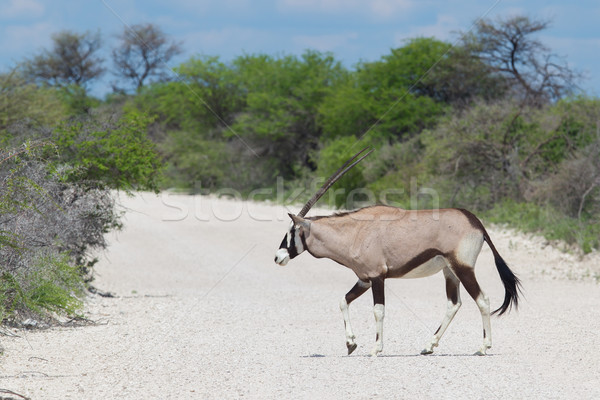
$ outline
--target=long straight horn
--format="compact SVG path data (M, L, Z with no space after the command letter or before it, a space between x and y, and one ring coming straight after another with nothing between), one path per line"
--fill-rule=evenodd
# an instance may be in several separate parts
M342 165L322 186L304 206L298 214L299 217L304 217L312 207L325 193L328 189L348 171L370 154L373 152L373 148L369 151L360 158L358 160L354 161L357 157L368 149L367 146L357 153Z

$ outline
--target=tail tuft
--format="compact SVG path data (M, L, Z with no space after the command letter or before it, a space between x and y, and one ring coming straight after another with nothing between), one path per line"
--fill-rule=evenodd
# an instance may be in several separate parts
M510 269L498 252L492 242L488 234L484 230L484 238L490 247L494 256L496 266L502 282L505 288L505 295L503 303L499 308L495 310L492 314L502 315L509 310L510 310L513 304L516 310L518 306L519 295L521 291L521 284L518 278Z
M514 305L516 310L518 307L519 294L521 290L521 285L520 281L514 273L509 268L506 263L499 254L494 256L497 269L505 289L505 295L503 303L500 308L496 309L492 314L502 315Z

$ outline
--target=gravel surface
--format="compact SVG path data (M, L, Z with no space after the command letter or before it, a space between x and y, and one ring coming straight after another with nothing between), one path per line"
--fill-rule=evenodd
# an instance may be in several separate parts
M357 281L352 272L329 260L317 260L305 253L282 268L273 264L273 256L289 224L285 207L184 196L142 194L121 200L127 211L124 231L111 235L111 245L97 266L97 288L117 294L114 299L91 295L86 303L86 315L97 324L92 326L31 331L6 331L19 336L0 338L5 351L0 362L0 387L34 399L288 399L379 399L403 398L436 399L596 399L600 397L600 284L600 257L595 254L584 259L558 251L540 239L498 228L488 230L497 248L523 282L524 296L519 311L492 320L494 344L487 357L471 356L481 343L481 320L477 307L463 290L463 305L433 356L418 355L440 322L446 307L443 274L423 279L386 281L386 315L384 325L384 351L379 358L368 357L376 335L370 292L355 301L349 309L359 349L347 357L339 300ZM502 304L503 290L489 249L485 243L475 271L494 308ZM19 398L0 391L0 398Z

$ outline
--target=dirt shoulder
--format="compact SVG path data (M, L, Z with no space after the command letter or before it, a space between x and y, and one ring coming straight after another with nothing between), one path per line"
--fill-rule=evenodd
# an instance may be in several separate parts
M376 335L370 293L353 302L350 312L359 347L352 356L346 356L343 322L337 302L357 280L350 271L329 260L317 260L305 253L282 268L273 264L273 254L289 224L284 207L185 196L141 194L121 201L127 211L124 231L111 235L111 245L97 266L97 287L117 294L117 298L89 297L86 306L87 316L98 324L81 328L55 328L43 331L15 331L16 337L1 337L5 351L0 363L0 387L36 399L204 399L345 398L362 399L417 398L430 399L599 398L600 394L600 359L597 355L600 347L600 286L596 282L600 267L598 255L581 259L544 245L542 240L495 227L489 229L493 242L524 283L524 297L519 311L492 320L494 345L488 357L470 356L481 344L481 318L473 301L463 292L463 306L433 356L418 355L439 324L446 307L443 276L411 280L388 280L384 329L385 341L382 356L372 360L368 355ZM489 249L485 244L476 269L481 285L497 308L504 294Z

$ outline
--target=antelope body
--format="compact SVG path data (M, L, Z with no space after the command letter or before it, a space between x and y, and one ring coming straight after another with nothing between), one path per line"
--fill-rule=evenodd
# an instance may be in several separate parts
M429 276L442 271L445 277L448 302L447 312L439 328L421 353L431 354L461 305L460 282L479 307L483 322L483 343L476 354L484 355L492 343L490 320L490 302L477 283L474 268L484 240L488 243L492 251L499 274L505 288L505 297L502 306L494 312L501 315L518 302L519 281L498 253L483 225L477 217L468 211L460 209L452 209L409 211L390 206L375 206L325 217L303 217L330 185L366 155L342 171L361 151L342 167L305 206L299 215L290 214L292 224L275 255L275 263L282 265L306 250L316 258L329 258L351 269L358 277L357 284L339 301L344 320L348 353L352 353L357 347L350 323L348 307L350 303L372 287L376 328L376 342L371 354L376 355L383 350L383 326L385 298L384 281L388 278L417 278Z

